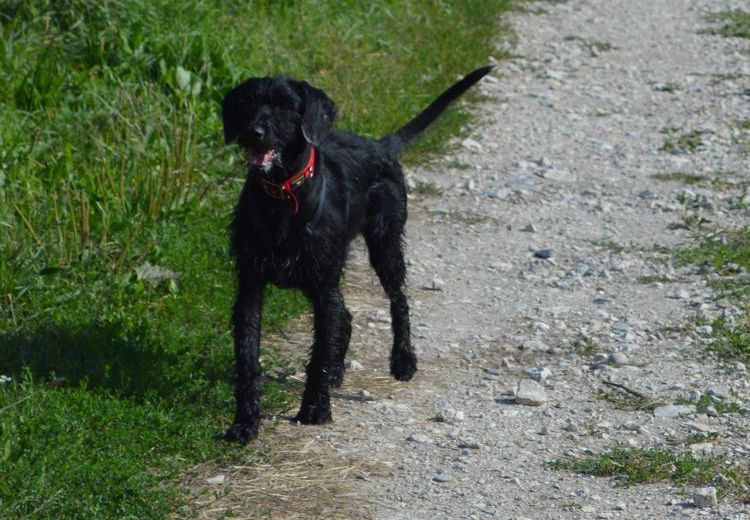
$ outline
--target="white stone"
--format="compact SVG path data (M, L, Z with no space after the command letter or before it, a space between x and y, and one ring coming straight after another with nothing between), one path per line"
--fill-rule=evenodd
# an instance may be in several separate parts
M224 483L225 479L226 479L225 475L221 474L219 474L214 476L207 479L206 480L207 483L213 485L218 485Z
M515 391L515 399L516 403L529 406L538 406L544 404L547 399L544 387L532 379L526 379L519 382Z
M695 405L668 405L655 408L653 412L655 417L666 417L664 418L677 417L683 415L691 414L695 412Z
M346 359L345 364L346 369L354 371L362 370L363 369L363 365L359 362L355 360L347 360Z
M718 506L716 487L708 487L696 488L693 493L693 500L697 508L710 508Z
M548 377L550 377L552 373L550 369L546 367L536 367L528 370L527 373L531 379L540 383L544 383Z
M678 299L687 299L690 297L690 293L685 288L679 287L670 292L668 296L669 298Z
M407 439L407 440L418 443L419 444L427 444L431 442L428 436L424 434L418 433L410 435Z
M478 153L482 152L483 148L481 144L475 140L470 138L466 138L461 143L463 147L473 152Z

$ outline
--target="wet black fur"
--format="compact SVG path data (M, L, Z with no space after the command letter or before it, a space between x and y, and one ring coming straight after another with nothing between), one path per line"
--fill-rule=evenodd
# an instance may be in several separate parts
M272 149L280 152L269 170L249 163L248 176L235 211L231 227L231 240L238 277L238 291L233 313L236 365L236 417L225 438L244 442L256 436L260 424L259 350L262 297L265 284L300 288L312 302L314 313L314 340L301 407L294 420L307 424L320 424L331 420L329 388L341 385L344 372L344 361L351 335L351 319L338 288L350 241L361 232L365 238L371 263L390 301L393 337L389 371L397 380L409 381L417 370L417 361L410 342L409 309L404 291L405 275L403 236L407 213L405 181L397 156L406 145L439 116L449 104L490 71L491 66L476 70L454 85L399 131L376 141L332 129L336 110L333 101L323 92L305 83L284 77L251 78L228 93L221 104L226 143L237 142L250 154L258 155ZM260 186L262 177L279 183L305 165L311 145L318 150L314 176L297 190L301 211L293 217L291 203L269 197Z

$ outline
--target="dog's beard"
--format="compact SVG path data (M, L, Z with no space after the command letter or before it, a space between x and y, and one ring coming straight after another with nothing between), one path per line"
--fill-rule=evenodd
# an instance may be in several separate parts
M275 163L280 163L280 155L275 149L271 149L264 152L255 153L253 152L248 152L248 165L252 168L259 168L268 173Z

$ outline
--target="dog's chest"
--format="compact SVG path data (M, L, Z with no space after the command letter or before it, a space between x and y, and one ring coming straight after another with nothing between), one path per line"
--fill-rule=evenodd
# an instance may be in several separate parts
M266 248L253 247L252 242L248 243L247 254L241 261L249 262L259 278L281 287L296 287L301 288L316 287L325 278L331 267L331 259L339 256L332 253L330 244L307 237L307 240L296 240L292 243L284 243L280 247Z

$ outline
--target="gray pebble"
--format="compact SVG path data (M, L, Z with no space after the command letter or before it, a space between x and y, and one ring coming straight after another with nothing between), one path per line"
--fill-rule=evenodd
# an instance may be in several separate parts
M696 328L696 332L702 335L711 335L713 332L713 327L710 325L705 325Z
M427 444L431 442L428 436L424 434L418 433L409 436L407 439L409 441L415 442L419 444Z
M349 370L356 371L361 370L363 369L363 365L359 362L355 360L346 360L345 363L345 368Z
M681 415L685 415L695 413L695 405L668 405L666 406L661 406L654 409L653 413L655 417L663 417L668 418L673 417L677 417Z
M544 404L547 399L544 387L532 379L526 379L519 382L516 388L515 395L515 399L516 403L529 406L538 406Z
M553 258L555 254L554 250L550 249L542 249L534 251L534 257L542 259L548 259Z
M695 488L693 494L693 500L697 508L709 508L716 507L718 504L716 488L711 486L707 487Z
M473 152L478 153L482 152L483 148L481 144L475 140L470 138L465 138L461 143L463 147Z
M669 298L678 299L687 299L690 297L690 293L685 288L679 287L670 292L668 296Z
M528 369L527 373L531 379L538 382L543 383L551 376L552 372L548 368L544 367L534 367L536 368Z

